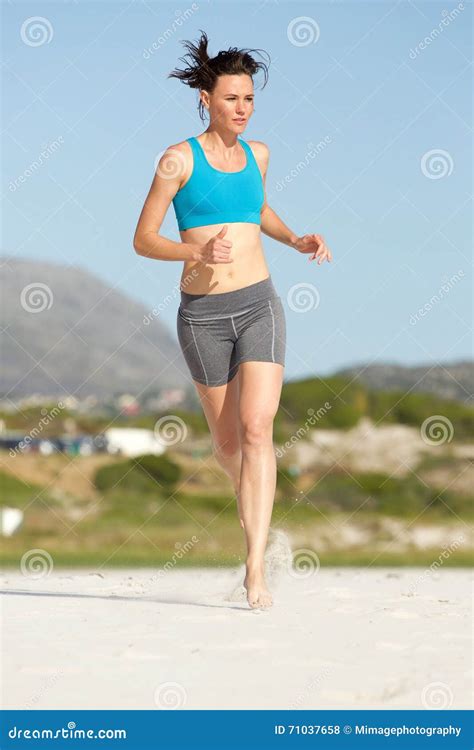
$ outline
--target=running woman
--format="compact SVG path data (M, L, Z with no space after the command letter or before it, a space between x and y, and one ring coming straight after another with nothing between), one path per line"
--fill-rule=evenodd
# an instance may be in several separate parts
M261 232L320 263L333 258L321 235L309 234L299 237L289 229L266 202L265 181L269 160L269 148L261 141L246 141L241 137L254 111L253 76L262 69L267 84L268 66L249 53L258 51L232 48L209 57L207 36L203 30L197 44L186 41L185 69L176 69L168 75L199 91L199 114L204 124L206 111L210 120L205 132L169 146L161 157L134 234L134 249L139 255L153 259L184 262L180 283L181 300L177 314L178 339L210 429L214 455L234 485L241 526L245 534L247 549L245 585L250 608L269 608L273 601L265 580L264 557L274 501L277 465L273 442L273 421L279 406L285 362L286 326L284 307L272 283L261 240ZM171 241L158 233L171 202L176 216L181 242Z

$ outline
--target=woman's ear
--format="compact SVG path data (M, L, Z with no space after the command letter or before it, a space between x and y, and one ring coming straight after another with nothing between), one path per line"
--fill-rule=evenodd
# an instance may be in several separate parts
M200 94L200 98L203 105L208 111L209 108L209 96L207 91L203 90L201 90Z

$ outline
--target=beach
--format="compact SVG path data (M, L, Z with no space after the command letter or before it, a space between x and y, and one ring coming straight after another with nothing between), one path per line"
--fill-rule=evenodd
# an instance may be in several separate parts
M273 580L274 607L266 611L250 609L241 592L242 568L116 569L53 569L35 578L16 569L4 570L1 577L3 633L3 708L12 709L313 709L324 708L347 709L472 708L471 644L472 610L472 572L465 568L334 568L302 566L300 570L280 570Z

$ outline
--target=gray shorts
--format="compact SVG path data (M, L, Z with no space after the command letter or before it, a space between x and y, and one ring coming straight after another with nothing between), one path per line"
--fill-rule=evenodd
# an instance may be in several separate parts
M261 281L233 291L213 294L191 294L181 291L181 303L178 309L177 320L178 339L192 378L201 384L216 386L226 384L236 375L240 363L246 361L259 361L274 362L285 366L286 334L286 323L283 305L273 285L271 276Z

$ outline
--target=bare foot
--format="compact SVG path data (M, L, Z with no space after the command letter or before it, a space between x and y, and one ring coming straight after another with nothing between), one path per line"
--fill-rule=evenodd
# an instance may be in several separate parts
M273 601L272 596L267 587L265 581L263 563L257 566L247 563L246 570L246 575L243 584L247 592L247 599L250 607L266 609L273 605Z

